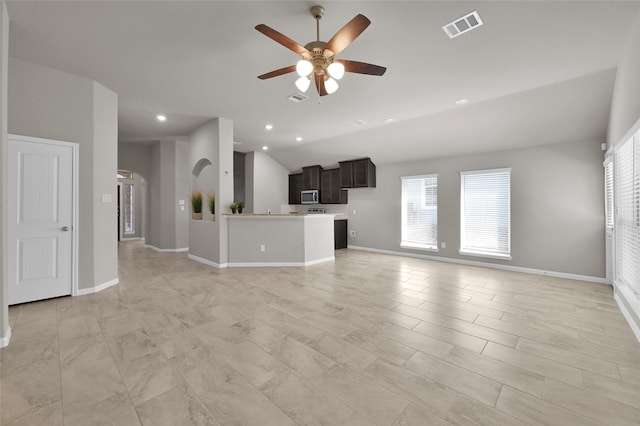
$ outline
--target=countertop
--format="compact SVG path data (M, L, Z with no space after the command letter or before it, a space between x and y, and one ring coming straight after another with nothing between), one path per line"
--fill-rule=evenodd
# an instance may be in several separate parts
M227 213L223 213L224 216L234 218L247 218L256 217L265 218L269 217L276 218L292 218L301 217L299 218L308 217L333 217L335 221L342 220L348 220L348 217L346 215L339 213L310 214L302 213L274 213L270 214L262 213L264 214L244 213L239 214Z

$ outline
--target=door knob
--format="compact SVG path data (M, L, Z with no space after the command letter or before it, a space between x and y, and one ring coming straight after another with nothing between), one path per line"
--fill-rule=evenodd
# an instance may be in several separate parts
M64 232L65 232L69 231L69 227L68 226L64 226L60 229Z

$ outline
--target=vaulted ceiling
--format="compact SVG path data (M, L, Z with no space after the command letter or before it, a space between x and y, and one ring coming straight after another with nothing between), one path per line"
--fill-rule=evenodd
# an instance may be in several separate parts
M309 164L333 165L339 160L369 156L378 164L572 141L604 141L616 68L634 18L640 8L640 1L470 1L313 1L107 2L7 1L10 18L10 56L95 80L119 94L119 141L144 142L187 133L212 117L224 117L234 121L235 150L249 151L268 146L271 155L292 171ZM253 29L257 24L264 23L304 45L316 37L315 21L308 10L317 3L327 8L320 24L321 39L326 41L359 12L373 22L339 57L388 67L383 77L346 73L337 92L321 98L310 88L307 100L295 104L285 98L297 92L294 73L263 81L256 76L295 63L300 57ZM441 27L476 9L485 25L451 40ZM164 124L155 119L159 112L169 117ZM469 99L466 105L456 105L455 100Z

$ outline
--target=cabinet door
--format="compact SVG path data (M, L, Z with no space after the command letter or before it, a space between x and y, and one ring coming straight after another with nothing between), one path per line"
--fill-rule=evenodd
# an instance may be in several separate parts
M353 188L353 162L348 161L346 162L340 162L340 184L341 188Z
M320 190L320 173L322 169L321 166L310 166L308 167L303 167L303 186L302 190Z
M342 249L347 248L348 243L347 238L347 220L334 220L334 249Z
M368 187L368 177L369 175L368 170L368 166L369 160L363 159L364 160L353 161L353 187Z
M302 173L289 175L289 204L301 204L302 179Z
M320 191L320 204L330 204L335 202L333 196L333 170L323 170L320 174L320 180L321 184Z

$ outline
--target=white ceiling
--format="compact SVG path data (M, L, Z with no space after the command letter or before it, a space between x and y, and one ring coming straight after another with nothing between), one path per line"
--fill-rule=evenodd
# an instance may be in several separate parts
M139 142L156 140L164 136L186 134L212 117L226 117L234 122L235 149L248 152L269 145L269 153L292 171L309 164L331 165L341 160L369 156L378 164L570 141L605 140L615 70L640 1L492 1L315 1L105 2L7 1L10 19L10 55L98 81L119 95L119 141ZM296 104L284 99L295 92L295 73L261 82L256 75L296 63L297 55L253 29L257 24L264 23L304 45L315 38L315 22L308 10L316 3L327 9L321 24L321 39L326 40L359 12L373 21L367 30L337 57L387 66L387 73L381 77L346 74L335 94L320 98L310 88L308 100ZM484 21L483 26L450 41L440 27L475 9ZM156 122L158 112L169 116L166 123ZM368 123L355 128L350 122L361 119ZM461 107L454 102L465 97L471 101ZM272 122L274 129L266 132L264 124Z

